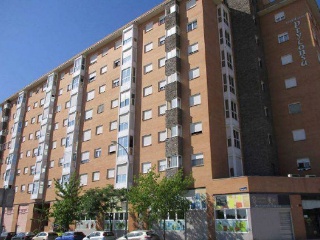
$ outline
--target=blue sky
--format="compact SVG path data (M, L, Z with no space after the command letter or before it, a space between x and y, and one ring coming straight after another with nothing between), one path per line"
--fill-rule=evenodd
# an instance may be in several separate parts
M88 47L137 17L161 3L164 0L44 0L0 0L0 103L24 87Z
M41 76L88 47L140 15L162 2L164 0L54 0L2 0L0 3L0 15L1 17L0 26L0 102L1 102ZM317 1L319 5L320 0Z

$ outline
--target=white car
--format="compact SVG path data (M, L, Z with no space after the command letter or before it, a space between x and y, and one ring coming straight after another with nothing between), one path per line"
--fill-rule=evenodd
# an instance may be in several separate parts
M127 234L127 239L126 236L123 236L117 239L118 240L160 240L160 238L157 234L150 230L135 230L137 231L133 231Z
M95 231L86 236L83 240L116 240L116 238L113 232L109 231Z
M41 232L39 233L31 239L34 240L55 240L58 236L59 235L55 232Z

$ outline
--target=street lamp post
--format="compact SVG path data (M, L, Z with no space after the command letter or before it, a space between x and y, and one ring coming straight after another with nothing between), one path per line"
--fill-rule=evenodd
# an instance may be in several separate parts
M126 205L125 222L125 238L128 239L127 236L128 220L128 200L129 184L129 177L128 179L129 173L129 154L127 150L123 145L116 141L112 141L110 142L114 145L116 145L116 144L123 148L126 153L127 157L127 167L126 184L126 188L127 194Z

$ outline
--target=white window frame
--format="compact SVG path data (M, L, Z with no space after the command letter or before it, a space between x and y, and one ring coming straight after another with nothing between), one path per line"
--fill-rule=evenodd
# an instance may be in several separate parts
M285 19L285 14L282 10L282 12L280 12L274 15L275 22L279 22Z
M150 23L146 24L145 28L145 32L148 32L152 30L153 28L153 22L148 22Z
M190 69L189 74L189 80L192 80L196 78L200 77L200 69L199 67L195 67L197 68Z
M306 134L304 129L295 129L297 130L293 130L292 133L293 137L293 141L301 141L306 140Z
M151 162L145 162L147 163L142 163L141 168L141 172L144 174L148 173L151 169L152 167Z
M153 42L149 42L151 43L147 43L144 47L144 52L146 53L152 50L153 50Z
M115 169L107 169L107 179L110 179L115 178Z
M158 142L165 142L165 141L167 138L167 132L165 131L162 131L158 132Z
M190 107L198 105L202 104L201 103L201 94L199 93L191 96L190 95L189 102Z
M143 117L144 122L146 120L152 119L152 109L148 109L148 110L143 111L142 115Z
M196 1L198 0L188 0L186 4L186 10L188 10L196 6Z
M117 120L110 122L110 131L117 130Z
M99 88L99 92L100 94L105 92L106 90L106 85L104 84L105 85L101 85Z
M190 126L190 133L193 135L202 133L203 129L202 122L194 122L196 123L191 123Z
M188 54L191 55L199 51L199 47L198 43L198 42L191 45L188 46Z
M151 95L153 92L152 85L150 86L146 86L148 87L143 88L143 96L145 97Z
M92 119L93 113L93 109L89 109L91 110L86 110L85 113L85 121Z
M107 65L106 65L100 68L100 74L103 74L107 72Z
M83 142L91 140L91 129L83 131Z
M165 104L161 105L158 107L158 115L164 115L165 114L167 109L167 105Z
M281 43L285 42L289 40L289 36L288 32L284 32L284 33L278 35L278 43Z
M80 186L86 186L88 182L88 174L81 174L80 177Z
M144 74L145 74L149 73L153 71L153 67L152 63L150 63L144 66Z
M160 68L165 66L166 59L164 56L162 59L161 57L158 61L158 67Z
M87 92L87 99L85 100L89 101L93 100L95 96L95 90L90 90L92 91Z
M153 135L150 134L142 136L142 146L144 147L151 146L152 144L152 136Z
M289 89L297 86L297 81L295 77L292 77L288 79L285 79L285 85L286 89Z
M92 173L92 180L93 182L101 180L100 179L100 171L96 171Z
M282 65L286 65L292 63L293 61L293 59L292 54L286 54L288 55L281 56L281 61Z
M98 54L97 53L95 54L93 54L90 58L90 64L93 64L98 61L97 60Z

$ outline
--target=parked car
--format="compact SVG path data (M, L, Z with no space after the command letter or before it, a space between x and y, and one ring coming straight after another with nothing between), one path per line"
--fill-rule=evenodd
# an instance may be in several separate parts
M56 240L83 240L81 239L85 238L85 234L83 232L73 231L68 231L70 232L66 232L62 234L62 236L57 237Z
M39 233L31 239L34 240L55 240L58 236L59 235L55 232L41 232Z
M135 230L137 231L133 231L127 234L127 239L125 235L117 239L118 240L127 240L125 239L132 240L160 240L160 238L157 234L152 231L148 230Z
M14 235L16 235L16 233L14 232L2 232L0 238L0 240L11 240Z
M32 232L22 232L18 233L13 237L12 238L11 240L30 240L36 235Z
M113 232L111 231L95 231L86 236L83 240L116 240L116 238Z

